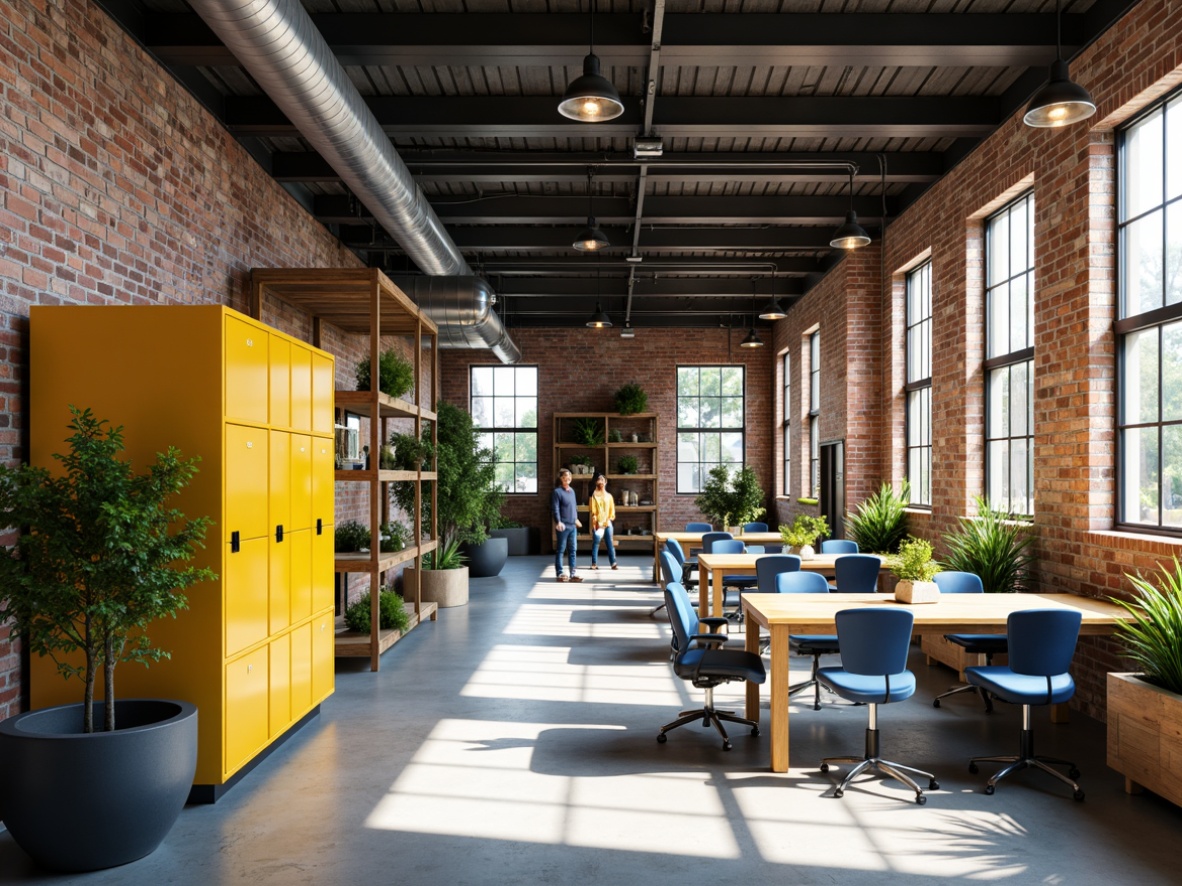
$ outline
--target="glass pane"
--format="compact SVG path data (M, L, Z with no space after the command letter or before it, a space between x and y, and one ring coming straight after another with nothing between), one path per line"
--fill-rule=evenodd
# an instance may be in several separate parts
M1006 354L1010 352L1009 338L1010 326L1009 308L1010 304L1009 291L1009 285L1004 283L988 291L988 304L989 322L987 352L988 358Z
M678 403L678 418L677 422L679 427L699 427L698 414L698 401L694 398L679 398Z
M499 463L502 462L511 462L515 460L514 434L510 433L497 433L495 436L495 461Z
M694 367L679 367L677 371L677 392L679 396L689 396L698 394L698 370Z
M743 386L744 372L742 367L725 367L721 370L722 380L720 393L729 396L737 396L741 397L743 394Z
M716 433L703 433L701 436L701 461L715 463L722 461L720 447L720 436Z
M1011 441L1011 455L1010 478L1011 488L1010 511L1017 514L1025 514L1029 512L1027 502L1029 491L1026 486L1027 475L1028 441L1024 438L1019 438Z
M820 398L819 393L820 375L819 371L811 373L810 380L810 411L816 409L820 409Z
M500 366L493 369L493 375L494 393L498 396L512 396L516 393L515 386L516 367L510 366Z
M1125 521L1157 525L1160 488L1158 476L1158 429L1154 428L1127 429L1122 436L1125 486Z
M717 428L721 426L721 399L713 397L708 398L704 397L699 400L699 419L698 426L704 428Z
M1167 207L1165 253L1166 259L1164 299L1166 304L1175 304L1182 301L1182 200ZM1175 165L1182 166L1181 160ZM1178 114L1182 118L1182 110Z
M1162 525L1177 527L1182 526L1182 425L1163 426L1162 433L1163 456L1162 463Z
M511 463L498 463L495 467L494 481L497 487L506 492L511 492L516 491L514 488L514 465Z
M989 224L986 248L988 255L986 286L993 286L1007 279L1009 264L1009 220L1007 214L1002 214L991 220Z
M519 397L516 401L516 426L523 428L537 428L537 401L536 397Z
M931 368L932 346L932 332L933 324L930 318L922 324L922 338L920 343L920 347L923 359L923 364L921 370L923 373L922 378L930 378L932 373Z
M1026 258L1028 253L1027 244L1029 233L1029 220L1027 216L1027 200L1021 200L1012 206L1010 214L1010 230L1009 267L1008 276L1015 276L1021 274L1027 269Z
M699 461L699 435L694 433L679 433L677 436L677 459L679 464L690 461Z
M515 392L517 396L521 396L536 397L538 392L538 371L536 367L516 367L515 377L516 385Z
M720 444L721 448L720 461L733 464L742 464L743 460L743 435L740 433L724 433L720 435Z
M1125 192L1123 221L1162 203L1162 170L1163 112L1160 108L1127 132L1124 146Z
M1009 406L1009 383L1010 367L1003 367L990 372L988 386L989 416L988 437L993 438L1009 436L1010 429Z
M1030 346L1032 339L1032 332L1028 325L1029 311L1027 303L1027 278L1024 274L1012 280L1010 284L1010 327L1009 352L1018 351Z
M700 392L702 395L719 396L721 393L721 369L717 367L710 367L700 369L700 382L701 388Z
M1166 200L1182 195L1182 164L1176 162L1179 150L1182 150L1182 101L1176 99L1167 105L1166 112L1166 147L1170 161L1166 171L1167 177Z
M744 427L744 418L743 397L727 397L722 399L722 427Z
M510 397L498 396L494 398L494 405L495 413L494 418L495 422L494 427L515 427L515 414L514 410L515 400Z
M988 491L990 501L996 507L1006 506L1009 499L1009 484L1008 479L1009 461L1009 444L1007 440L996 440L989 443L987 447L987 460L989 476Z
M492 371L494 367L477 366L479 367L472 367L471 377L472 391L473 398L483 395L491 395L493 392L493 378Z
M1162 306L1162 251L1163 245L1162 214L1159 210L1125 228L1124 277L1124 306L1125 316L1133 316Z
M1162 391L1163 395L1162 408L1162 421L1182 420L1182 322L1175 322L1162 327ZM1167 457L1166 464L1171 464Z
M1024 436L1030 433L1027 424L1027 418L1030 405L1028 401L1029 380L1028 376L1031 366L1028 361L1010 366L1010 395L1009 414L1010 426L1009 433L1013 436Z
M472 416L474 424L478 427L488 427L492 426L492 397L480 396L478 397L473 397L471 401Z
M698 481L699 474L697 462L692 463L679 463L677 468L678 482L678 492L680 493L701 491Z
M479 433L476 435L477 447L480 449L492 449L494 444L493 442L494 436L492 433Z
M520 433L516 435L516 460L523 462L537 462L537 434Z
M1126 425L1158 421L1159 381L1158 353L1159 329L1154 327L1125 335L1124 340L1123 421Z

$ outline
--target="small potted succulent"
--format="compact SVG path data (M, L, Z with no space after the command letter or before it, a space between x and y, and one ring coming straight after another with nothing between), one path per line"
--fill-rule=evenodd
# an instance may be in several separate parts
M933 546L929 541L911 535L900 544L898 553L889 560L889 568L898 581L895 588L895 601L912 604L937 602L940 590L933 580L935 575L942 570L940 565L933 560Z
M829 534L829 527L825 516L814 516L806 514L799 514L792 524L782 524L778 527L783 543L790 548L789 553L795 553L804 560L813 558L815 554L814 546L819 537Z

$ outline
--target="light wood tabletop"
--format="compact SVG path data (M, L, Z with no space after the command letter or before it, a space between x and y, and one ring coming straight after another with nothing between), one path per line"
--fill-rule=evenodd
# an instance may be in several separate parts
M671 538L677 540L684 550L687 557L691 556L691 548L700 547L704 533L700 531L691 532L687 531L658 531L654 536L653 567L653 581L661 584L661 575L659 565L659 552L664 549L665 540ZM768 531L766 532L755 532L741 533L733 537L748 544L757 545L782 545L782 539L778 531Z
M721 617L725 598L724 577L730 575L756 575L756 561L767 554L702 554L698 555L699 577L699 613L707 612L707 604L711 615ZM820 572L827 575L833 574L837 558L847 554L814 554L811 558L802 560L800 570Z
M746 649L759 655L760 627L769 631L771 662L768 670L770 685L770 721L771 769L777 773L789 770L789 635L794 634L836 633L835 616L838 611L854 607L899 606L889 594L745 594L741 600L746 619ZM1010 613L1029 609L1064 608L1080 611L1082 615L1081 635L1111 634L1117 621L1126 621L1132 618L1124 609L1107 601L1067 594L943 594L936 603L906 606L915 617L914 630L917 634L961 632L1004 633ZM746 717L760 720L760 690L758 684L748 683L746 693Z

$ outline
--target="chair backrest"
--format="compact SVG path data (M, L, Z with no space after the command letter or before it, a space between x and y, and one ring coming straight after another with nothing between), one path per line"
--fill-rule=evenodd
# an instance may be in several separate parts
M859 553L859 547L856 541L841 539L828 539L821 542L820 552L826 554L855 554Z
M763 593L776 593L776 576L782 573L799 571L801 564L801 558L795 555L774 554L761 557L756 561L757 591Z
M681 582L683 575L682 567L668 550L660 551L659 558L661 569L665 585L674 582Z
M678 564L684 567L686 558L683 550L680 544L676 539L668 538L665 542L665 548L673 557Z
M817 572L805 571L781 572L775 579L776 593L817 593L826 594L830 593L830 587L825 577Z
M841 593L874 593L877 589L877 581L882 561L877 556L865 554L851 554L836 557L834 569L837 591Z
M935 574L934 580L941 593L984 593L983 584L979 576L973 573L954 571L946 571Z
M704 533L702 540L702 546L701 550L706 553L711 553L713 550L713 545L716 541L733 539L732 533L721 531L709 531Z
M723 539L715 540L710 549L710 553L721 554L741 554L746 552L746 546L741 540L729 538Z
M713 530L712 524L704 522L688 522L685 526L685 532L709 532Z
M684 587L678 582L670 582L665 587L664 596L668 615L673 633L671 644L674 652L679 656L688 651L691 637L698 633L699 618Z
M763 522L747 522L742 527L742 532L768 532L768 524Z
M880 676L905 673L914 620L912 611L898 607L875 607L842 610L836 613L835 619L843 669L850 673L868 676Z
M1082 617L1080 611L1046 609L1014 612L1009 616L1007 624L1009 668L1019 674L1050 677L1067 673L1076 648Z

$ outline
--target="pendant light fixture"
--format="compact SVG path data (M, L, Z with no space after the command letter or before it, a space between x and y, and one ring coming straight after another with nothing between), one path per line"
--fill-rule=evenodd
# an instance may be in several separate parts
M587 187L588 199L588 215L586 227L580 231L572 245L575 250L582 252L596 252L610 245L606 236L598 226L593 213L593 199L592 195L593 181L593 168L588 168L588 183Z
M597 268L596 278L597 300L595 311L585 325L590 328L600 329L612 327L612 322L608 314L603 311L600 299L600 272Z
M620 334L620 338L631 339L635 338L635 331L630 321L626 319Z
M1037 92L1028 105L1023 120L1026 125L1036 128L1051 128L1064 126L1090 118L1096 111L1095 102L1086 89L1071 80L1067 62L1062 58L1061 39L1061 4L1056 0L1056 59L1050 67L1049 82Z
M847 214L846 221L836 229L830 242L830 246L841 249L851 250L868 245L871 239L866 230L859 225L856 212L853 207L854 199L854 172L852 167L849 171L850 175L850 208Z
M775 274L773 270L771 289L772 288L768 304L760 311L759 318L772 321L785 318L787 315L775 297Z
M599 122L614 119L623 113L624 108L617 91L610 81L602 75L600 61L594 53L594 26L595 0L590 0L590 38L589 53L584 59L583 74L570 83L558 107L559 112L565 117L582 122Z
M740 344L740 348L761 348L764 344L755 331L754 325L756 314L756 305L755 278L753 278L753 286L752 307L751 324L747 334Z

